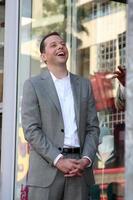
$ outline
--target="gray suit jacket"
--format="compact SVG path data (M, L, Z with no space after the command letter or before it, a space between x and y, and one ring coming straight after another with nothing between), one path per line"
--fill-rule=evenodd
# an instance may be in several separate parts
M55 87L53 81L49 72L47 68L44 68L41 74L37 76L31 78L25 81L23 90L22 109L22 123L24 134L26 139L30 145L30 160L29 167L28 184L31 185L45 187L49 186L51 184L55 177L57 170L53 165L54 160L60 152L63 147L64 139L64 127L61 109L59 101ZM70 78L74 99L76 117L76 121L78 129L78 134L80 143L80 147L81 157L86 156L90 157L93 163L96 154L98 143L99 127L91 85L88 80L76 75L70 73ZM85 177L89 185L90 184L94 183L94 179L93 175L92 166L86 169Z

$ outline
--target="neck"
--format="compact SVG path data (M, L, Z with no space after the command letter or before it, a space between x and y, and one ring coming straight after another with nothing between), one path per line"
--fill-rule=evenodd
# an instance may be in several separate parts
M55 77L61 79L59 78L63 78L66 77L68 73L67 68L66 66L59 66L55 67L57 66L51 67L53 66L48 66L49 72L50 70L51 74L52 72Z

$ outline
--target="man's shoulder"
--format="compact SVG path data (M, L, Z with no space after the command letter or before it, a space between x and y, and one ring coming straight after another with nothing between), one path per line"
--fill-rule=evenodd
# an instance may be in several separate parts
M40 74L36 75L30 77L25 80L25 83L31 82L29 83L35 83L39 81L40 79Z
M28 81L29 82L33 82L34 83L40 81L43 77L44 79L46 75L47 78L48 72L48 71L46 67L42 69L41 69L39 74L30 76L30 77L26 79L26 83Z

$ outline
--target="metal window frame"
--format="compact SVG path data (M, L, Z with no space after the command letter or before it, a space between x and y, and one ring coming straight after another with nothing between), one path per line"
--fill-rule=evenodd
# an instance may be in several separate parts
M14 198L14 190L15 162L16 134L16 115L17 93L17 79L18 57L18 50L19 20L19 0L13 0L11 4L11 0L6 0L5 9L5 32L4 55L4 73L3 106L3 111L2 134L2 144L1 167L1 200L13 200Z
M128 2L128 0L112 0L110 1L120 2L118 3L123 3L127 4Z

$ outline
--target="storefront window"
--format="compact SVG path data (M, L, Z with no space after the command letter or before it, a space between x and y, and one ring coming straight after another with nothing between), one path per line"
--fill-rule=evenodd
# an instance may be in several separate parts
M94 171L96 180L96 184L92 189L92 199L113 199L115 195L115 199L124 199L124 149L125 127L125 116L124 111L117 108L115 104L116 95L119 83L118 80L109 78L119 65L125 65L126 45L126 4L115 1L79 1L75 4L75 8L77 11L77 27L76 34L80 42L74 38L73 39L77 49L76 68L76 72L82 76L90 78L94 91L96 101L96 105L100 122L100 134L98 151L96 156L96 160L94 164ZM83 29L79 29L79 25Z
M18 114L17 133L16 176L15 199L26 199L27 191L26 182L27 184L28 163L29 157L28 150L28 145L24 138L21 123L21 109L22 89L24 81L29 77L38 74L40 71L41 67L45 67L40 59L39 48L39 44L41 39L46 33L54 31L60 32L66 41L70 53L70 57L68 61L68 68L70 71L90 79L92 82L98 115L100 122L100 128L101 132L99 140L99 145L94 166L94 170L96 182L95 186L91 190L93 200L99 195L99 199L111 199L113 194L119 199L124 199L124 131L125 123L124 110L118 110L115 104L116 92L119 84L118 80L109 78L118 65L125 65L126 37L126 4L115 1L104 0L98 1L92 0L84 1L80 0L76 1L68 0L64 1L58 0L48 1L41 0L37 1L33 0L30 1L23 1L20 6L20 36L19 47L20 49L19 60L18 83L19 81L18 94Z

